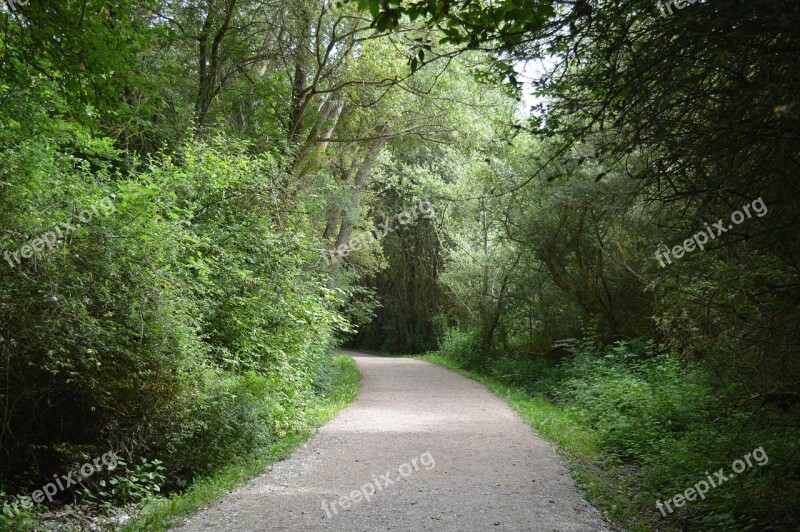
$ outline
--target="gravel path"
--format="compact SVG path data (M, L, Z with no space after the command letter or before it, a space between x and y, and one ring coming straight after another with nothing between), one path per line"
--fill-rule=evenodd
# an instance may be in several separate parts
M270 470L189 519L177 531L339 530L344 531L493 531L498 530L573 531L608 530L594 510L581 498L561 460L550 445L538 437L517 414L480 384L441 367L417 360L375 357L347 351L355 359L364 378L362 390L356 401L325 426L302 448Z

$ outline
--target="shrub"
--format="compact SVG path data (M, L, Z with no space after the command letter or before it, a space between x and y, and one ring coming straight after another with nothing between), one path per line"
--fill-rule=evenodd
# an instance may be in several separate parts
M438 349L438 353L444 356L456 361L464 368L473 370L483 368L486 362L485 357L482 351L480 334L475 331L463 331L456 329L449 329L445 335Z
M518 356L516 357L500 357L489 362L487 372L491 376L503 382L523 389L532 393L545 391L553 369L553 364L543 357L531 356Z
M671 438L705 419L712 399L711 389L704 383L704 376L698 370L682 368L676 356L658 353L652 344L640 352L632 351L627 343L621 342L611 347L599 358L594 352L582 352L567 362L565 369L566 378L557 395L564 402L579 411L587 423L599 432L606 450L621 459L639 462Z
M314 399L332 332L344 324L333 310L338 299L308 264L317 259L307 219L294 214L277 227L279 163L271 154L251 155L249 146L223 138L184 145L179 153L160 156L143 164L114 149L109 139L93 137L76 124L54 120L41 128L33 111L32 126L16 136L0 134L0 246L10 252L61 223L72 221L75 228L19 263L0 267L0 378L8 384L0 393L3 420L0 474L5 492L22 492L84 456L124 449L130 463L162 461L168 486L175 487L304 426L309 403ZM153 485L140 486L135 470L113 496L136 498ZM90 222L77 223L75 218L101 201L110 202L109 212L96 213ZM150 469L142 474L162 475Z

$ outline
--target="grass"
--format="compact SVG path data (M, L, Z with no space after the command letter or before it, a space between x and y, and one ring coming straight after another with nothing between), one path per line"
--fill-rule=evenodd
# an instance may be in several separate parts
M155 499L145 505L133 520L122 528L123 532L156 531L167 530L180 520L243 484L248 480L268 470L272 464L290 455L292 451L308 439L318 427L324 424L343 408L349 405L359 392L361 377L353 360L346 356L336 356L334 360L334 371L330 394L315 405L311 414L312 423L302 432L286 436L262 452L258 453L223 469L211 476L199 479L184 492L170 497Z
M659 519L654 513L653 501L647 498L643 499L636 490L637 480L635 470L623 467L601 452L598 438L594 431L580 423L574 411L554 404L546 397L532 396L520 388L509 385L496 378L463 369L458 362L439 354L428 354L412 357L445 367L481 383L493 393L505 401L533 428L545 439L556 443L558 451L565 459L575 481L590 503L615 525L631 532L664 531L679 530L675 525Z

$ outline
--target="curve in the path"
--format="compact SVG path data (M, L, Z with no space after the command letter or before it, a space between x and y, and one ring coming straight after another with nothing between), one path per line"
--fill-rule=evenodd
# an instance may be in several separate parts
M344 531L587 531L608 530L595 511L583 500L557 454L509 406L478 383L446 369L418 360L376 357L350 352L364 377L360 396L288 459L189 519L177 531L339 530Z

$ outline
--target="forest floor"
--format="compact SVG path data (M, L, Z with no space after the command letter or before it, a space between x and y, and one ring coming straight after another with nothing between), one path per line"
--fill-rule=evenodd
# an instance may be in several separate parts
M559 531L596 531L609 529L595 510L581 497L560 457L508 405L477 382L441 367L420 360L375 357L359 353L345 352L354 357L363 376L362 391L356 400L289 458L184 522L176 531L332 530L457 531L515 530Z

